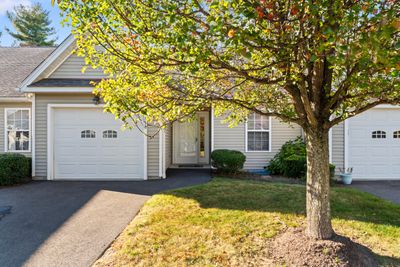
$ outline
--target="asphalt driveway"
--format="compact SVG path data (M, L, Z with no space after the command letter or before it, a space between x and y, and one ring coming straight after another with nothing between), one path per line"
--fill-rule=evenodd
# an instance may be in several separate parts
M34 182L20 186L0 189L0 206L12 206L11 212L0 219L0 266L4 267L11 266L90 266L134 217L144 203L151 195L165 190L198 184L206 182L210 179L210 175L203 171L197 171L172 172L169 179L138 182Z
M391 201L395 203L400 204L400 181L355 181L349 186L370 193L387 200Z

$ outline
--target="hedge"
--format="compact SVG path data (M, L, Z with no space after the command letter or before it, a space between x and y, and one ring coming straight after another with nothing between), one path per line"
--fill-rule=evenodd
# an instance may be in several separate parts
M246 157L241 151L222 149L218 149L211 152L212 166L216 168L219 172L233 173L237 172L242 169L246 160Z
M12 153L8 153L4 154L0 154L0 186L18 184L30 180L31 176L31 158L25 156L21 154Z

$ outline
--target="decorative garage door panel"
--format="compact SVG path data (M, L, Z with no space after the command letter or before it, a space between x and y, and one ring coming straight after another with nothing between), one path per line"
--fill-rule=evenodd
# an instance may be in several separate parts
M100 180L105 179L144 179L144 137L142 133L136 129L121 131L121 123L115 120L113 115L102 112L102 109L92 108L66 108L64 109L55 109L54 114L54 173L55 179L96 179Z
M349 166L354 168L352 176L356 179L400 179L400 139L396 132L400 130L400 109L379 109L370 110L359 115L349 120L349 150L348 154L349 158Z

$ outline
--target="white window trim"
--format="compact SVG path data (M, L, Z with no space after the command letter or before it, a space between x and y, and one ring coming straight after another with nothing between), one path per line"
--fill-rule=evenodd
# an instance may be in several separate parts
M253 131L258 132L262 131L265 132L269 132L269 150L255 150L257 151L249 150L248 147L248 120L246 120L245 125L245 152L248 153L259 153L272 152L272 119L274 119L270 116L268 116L269 118L269 129L267 130L255 130Z
M29 108L4 108L4 150L5 152L14 153L29 153L31 152L32 142L32 122L31 109ZM24 111L25 110L29 112L29 146L28 150L9 150L8 147L8 132L7 128L8 124L8 119L7 112L11 110L16 111L20 110Z

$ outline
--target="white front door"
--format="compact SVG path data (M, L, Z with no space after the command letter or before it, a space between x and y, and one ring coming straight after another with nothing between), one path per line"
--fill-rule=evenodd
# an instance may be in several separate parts
M195 120L187 122L175 122L173 125L173 158L175 164L209 164L209 112L198 112Z
M349 167L353 167L353 179L400 179L400 109L392 109L376 108L365 112L350 119L348 123L349 130L348 131L349 142L348 151L349 158L348 163Z

